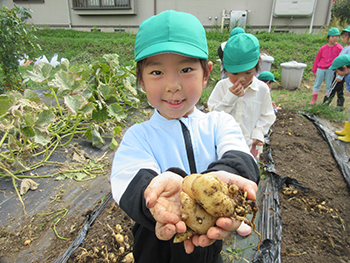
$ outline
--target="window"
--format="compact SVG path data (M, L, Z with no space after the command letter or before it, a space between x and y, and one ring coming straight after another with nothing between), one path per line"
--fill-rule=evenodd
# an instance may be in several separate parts
M30 3L44 3L44 0L13 0L13 2L17 2Z
M130 0L73 0L73 8L76 9L130 9L131 7Z

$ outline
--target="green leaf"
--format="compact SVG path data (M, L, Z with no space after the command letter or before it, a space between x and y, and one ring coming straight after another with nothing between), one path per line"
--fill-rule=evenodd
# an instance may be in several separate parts
M28 89L26 89L24 93L24 98L35 102L37 103L41 103L41 101L38 95L35 91Z
M78 181L80 181L84 179L87 175L84 173L74 173L74 179Z
M31 126L34 124L35 120L34 115L30 112L28 113L26 113L24 117L25 117L25 121L26 125Z
M9 100L7 96L0 96L0 115L1 115L5 114L12 105L12 103L10 99Z
M50 136L48 134L37 129L35 129L35 136L34 138L36 143L41 144L39 145L43 146L47 145L50 141Z
M102 83L99 86L99 90L103 98L107 99L110 95L114 95L116 94L116 90L115 88L110 86L111 85L107 85Z
M109 114L112 116L118 117L118 113L122 110L122 107L118 104L120 103L115 103L111 104L107 106L109 111Z
M44 111L40 112L37 120L37 124L38 126L42 126L47 125L54 122L55 118L55 115L49 110L42 110Z
M104 107L100 110L97 108L95 108L92 112L92 119L96 121L98 123L102 122L108 119L108 111L106 107Z
M20 128L20 130L23 136L27 138L34 137L35 135L35 133L32 127L30 126L24 126Z
M116 136L121 134L122 130L123 129L119 126L115 126L117 127L114 127L113 132L113 136Z
M40 83L46 80L50 77L50 73L52 69L52 67L50 64L46 63L41 63L32 71L28 71L25 73L25 77L27 77L31 79L32 81Z
M101 134L98 129L98 126L94 126L94 127L91 132L92 138L92 145L95 146L100 145L104 145L105 143L105 142L102 137Z
M65 96L64 99L65 104L66 104L71 111L75 114L77 114L77 113L83 106L87 104L87 102L84 97L83 97L80 95L74 95L72 96Z
M109 72L110 70L110 66L106 64L102 64L100 65L103 71L105 72Z
M118 143L113 137L110 145L109 148L113 150L116 150L119 144Z
M69 67L69 60L67 59L62 59L61 64L60 63L61 67L62 70L68 71Z
M91 114L92 112L95 108L93 104L91 103L89 103L85 105L79 110L82 112L86 114Z

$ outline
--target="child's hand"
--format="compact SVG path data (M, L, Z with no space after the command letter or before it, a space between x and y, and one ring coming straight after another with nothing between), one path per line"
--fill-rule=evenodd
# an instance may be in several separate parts
M245 95L245 89L244 87L239 80L235 82L229 89L233 94L239 97L241 97Z
M180 220L180 198L179 194L182 188L182 182L183 178L177 174L168 171L157 176L150 182L144 193L146 204L154 218L157 222L156 223L155 232L158 239L163 240L169 240L178 232L186 232L186 226L184 222Z
M184 241L185 250L188 254L193 252L194 246L198 246L205 247L210 245L219 239L223 239L231 235L231 232L237 230L241 223L241 222L232 218L221 217L216 222L216 226L209 229L206 235L195 235L191 237L191 239ZM255 201L258 188L256 183L241 176L224 171L218 171L214 172L209 172L215 175L225 182L229 184L235 184L241 189L247 192L247 198Z
M264 144L265 143L257 139L253 139L252 146L263 146Z

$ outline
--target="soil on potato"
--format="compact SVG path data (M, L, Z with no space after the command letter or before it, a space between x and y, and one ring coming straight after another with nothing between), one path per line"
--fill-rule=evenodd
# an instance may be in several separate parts
M282 110L278 113L276 122L272 127L273 132L270 138L272 154L277 172L283 177L288 176L296 179L305 187L310 189L307 193L285 189L281 189L279 194L283 224L282 235L282 253L281 257L283 263L296 262L316 262L320 263L339 262L350 262L350 200L349 189L342 175L326 141L319 135L313 123L295 112L286 110ZM103 210L89 230L83 242L72 254L68 262L122 262L128 253L132 251L132 242L133 238L131 232L133 222L111 199ZM23 236L31 237L33 243L40 232L38 226L41 221L29 221L28 224L23 224L22 229L12 232L0 231L0 259L19 253L24 247ZM44 252L44 256L35 262L52 262L67 250L69 246L80 231L84 222L85 218L77 218L66 223L70 224L60 234L65 237L71 237L71 241L55 238L51 247ZM119 243L116 237L118 233L122 234L124 241ZM49 223L46 227L52 227Z

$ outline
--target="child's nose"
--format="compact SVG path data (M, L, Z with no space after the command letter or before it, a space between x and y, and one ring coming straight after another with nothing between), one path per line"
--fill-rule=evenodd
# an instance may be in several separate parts
M169 92L175 93L176 92L180 90L181 90L181 86L179 82L177 77L175 76L170 77L170 75L167 79L166 87L166 91Z

